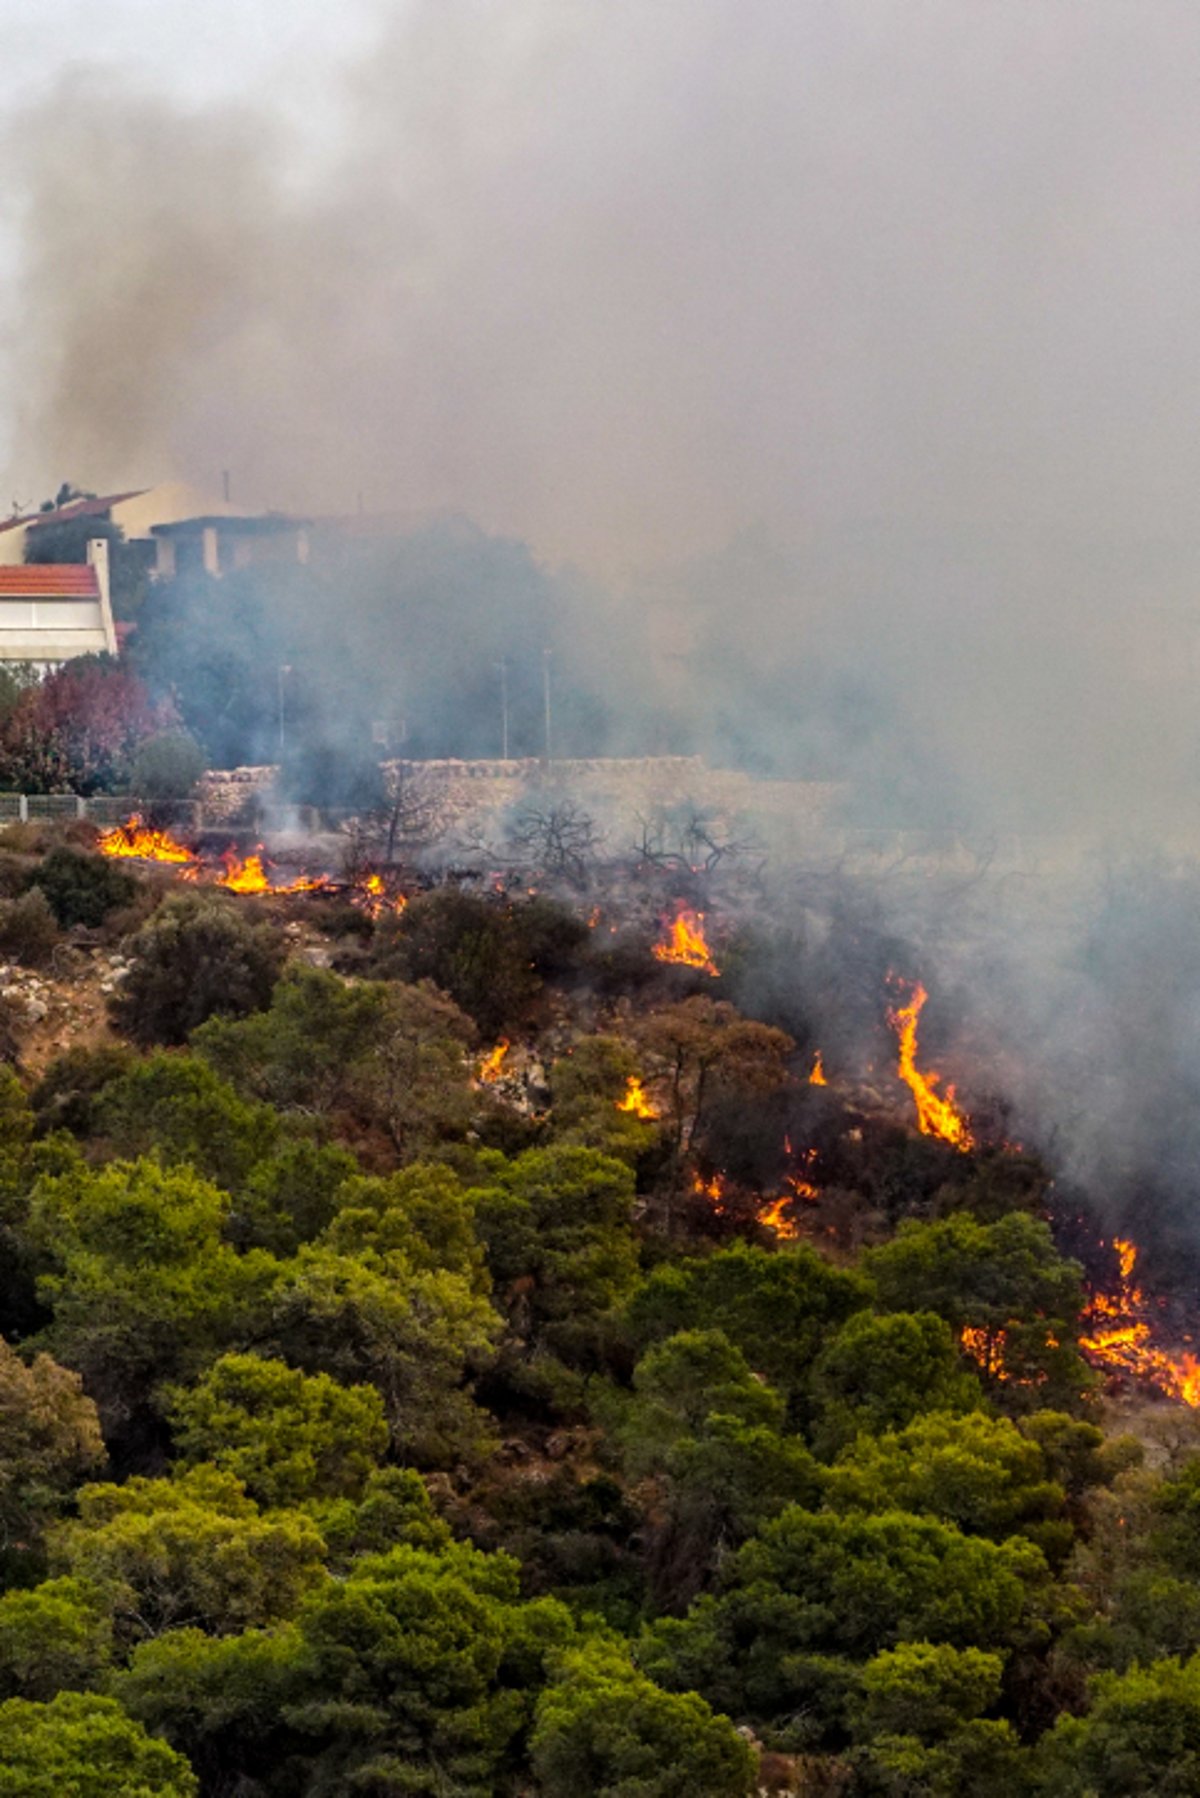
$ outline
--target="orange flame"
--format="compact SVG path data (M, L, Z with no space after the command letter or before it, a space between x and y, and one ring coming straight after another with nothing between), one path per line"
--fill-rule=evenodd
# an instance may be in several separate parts
M333 885L325 876L313 877L302 876L290 882L273 883L265 868L261 844L256 851L242 860L231 847L222 858L226 872L216 878L216 884L236 894L261 894L286 895L328 889Z
M192 852L165 832L144 827L140 816L134 815L123 824L101 835L96 846L107 857L141 859L173 864L192 864L196 859Z
M918 1020L928 997L926 989L917 982L906 1006L888 1012L888 1020L897 1033L899 1049L898 1075L909 1087L916 1105L919 1133L935 1136L964 1152L975 1146L967 1121L955 1106L955 1088L947 1085L944 1095L935 1091L941 1077L934 1069L923 1075L916 1065Z
M667 929L666 939L654 945L653 954L662 962L691 967L715 977L719 972L704 935L705 914L683 907Z
M646 1095L641 1080L635 1075L630 1075L628 1081L626 1091L623 1097L615 1102L618 1110L648 1121L657 1120L661 1114Z
M821 1051L817 1049L809 1078L809 1084L820 1087L824 1087L828 1084Z
M1175 1357L1154 1344L1146 1297L1134 1278L1138 1251L1130 1239L1115 1238L1112 1245L1117 1257L1119 1273L1117 1289L1112 1293L1094 1293L1086 1315L1087 1333L1080 1337L1080 1350L1096 1369L1109 1376L1127 1376L1150 1383L1166 1396L1200 1408L1200 1362L1187 1350Z
M478 1079L485 1084L495 1083L501 1076L503 1063L510 1047L508 1039L502 1038L481 1062L478 1072Z
M376 919L388 912L398 915L404 911L408 902L405 894L388 894L382 874L373 872L358 880L350 901L366 912L369 917Z
M796 1240L800 1233L797 1225L793 1220L784 1216L784 1212L793 1205L793 1195L785 1194L759 1211L757 1218L758 1223L773 1230L779 1240Z

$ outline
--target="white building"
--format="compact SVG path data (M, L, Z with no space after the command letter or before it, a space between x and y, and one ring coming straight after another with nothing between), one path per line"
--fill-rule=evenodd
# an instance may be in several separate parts
M29 663L44 673L75 657L99 653L118 654L118 645L111 607L107 540L97 539L89 542L87 564L39 564L28 566L0 566L0 663Z

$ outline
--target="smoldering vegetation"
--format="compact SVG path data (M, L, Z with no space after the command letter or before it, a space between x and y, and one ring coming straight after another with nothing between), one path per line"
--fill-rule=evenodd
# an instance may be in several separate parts
M1194 101L1187 72L1199 22L1183 5L1040 12L763 6L751 31L729 0L596 8L431 2L381 14L370 56L328 72L338 126L321 145L298 137L265 97L186 107L138 78L74 70L20 111L5 139L8 219L18 249L6 362L16 421L9 488L30 498L67 475L101 488L232 470L235 498L311 513L405 513L403 530L321 566L156 589L139 615L135 660L220 764L286 755L294 795L353 800L355 770L384 736L415 756L498 754L504 664L513 755L542 752L547 649L558 755L691 751L759 773L844 781L851 825L967 836L985 865L991 840L1021 838L1015 873L992 865L974 881L863 879L779 905L794 921L754 975L785 1012L807 1004L813 1032L869 1064L890 964L928 979L930 1048L973 1098L1005 1097L1012 1125L1119 1218L1142 1211L1191 1223L1199 976L1194 945L1196 445L1188 297L1195 289Z

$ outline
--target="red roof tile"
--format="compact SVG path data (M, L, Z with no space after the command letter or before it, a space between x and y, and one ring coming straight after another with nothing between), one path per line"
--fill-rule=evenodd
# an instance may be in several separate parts
M52 597L96 599L99 595L95 573L91 566L80 564L42 564L19 567L0 567L0 597Z

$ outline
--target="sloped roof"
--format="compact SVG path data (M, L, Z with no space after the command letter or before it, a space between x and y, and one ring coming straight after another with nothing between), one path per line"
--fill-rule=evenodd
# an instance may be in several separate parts
M0 521L0 533L23 527L38 528L80 518L105 515L113 506L146 493L149 489L137 489L88 499L73 500L62 506Z
M21 567L0 567L0 598L74 598L95 600L100 596L95 570L86 564L35 564Z

